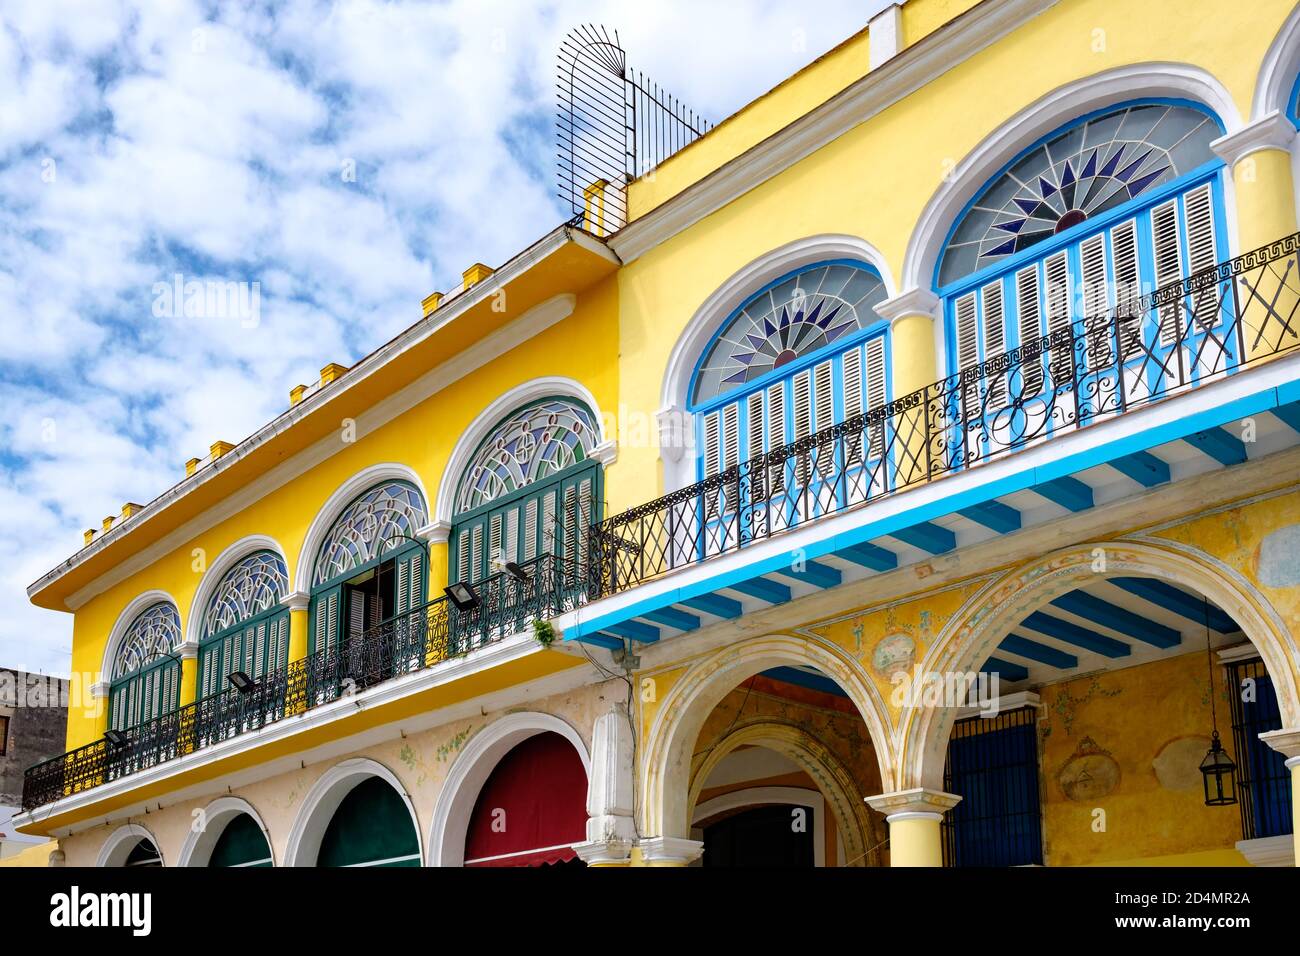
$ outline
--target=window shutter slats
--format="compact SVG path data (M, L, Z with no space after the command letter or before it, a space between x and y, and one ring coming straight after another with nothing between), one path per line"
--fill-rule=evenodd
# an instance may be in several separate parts
M842 365L844 415L845 421L850 421L863 413L863 390L861 352L857 346L843 354ZM863 436L861 430L845 435L846 460L848 464L859 464L863 459Z
M1040 304L1038 266L1034 264L1018 271L1015 278L1018 320L1018 330L1020 338L1022 387L1024 397L1036 395L1042 390L1043 379L1041 357L1030 357L1029 353L1042 334L1042 318Z
M1185 196L1185 218L1187 234L1188 272L1193 275L1207 269L1213 269L1217 264L1213 203L1210 184L1206 183ZM1196 293L1194 299L1193 314L1198 325L1202 330L1214 327L1217 308L1217 285L1211 285Z
M1152 210L1151 221L1156 284L1158 288L1182 279L1181 254L1179 242L1176 202L1170 201ZM1177 340L1179 332L1179 308L1176 302L1160 307L1158 323L1160 344L1164 347L1172 346Z
M1131 306L1140 294L1140 278L1136 221L1130 220L1115 227L1111 232L1111 254L1118 320L1119 348L1121 359L1127 360L1142 351L1141 328L1141 318Z
M886 403L886 371L885 338L879 337L868 342L866 346L867 358L866 368L867 398L870 410L874 411L883 408ZM885 424L883 420L869 427L870 458L874 460L883 457L885 450Z
M767 389L769 422L769 452L778 450L786 444L786 386L784 382L778 382ZM785 468L784 459L770 465L768 471L768 482L771 495L777 495L785 491Z
M984 286L981 292L981 304L983 311L984 358L986 363L1005 352L1005 315L1002 284L999 280ZM1000 406L1006 404L1006 389L1005 376L990 374L987 379L988 397L988 405L992 407Z

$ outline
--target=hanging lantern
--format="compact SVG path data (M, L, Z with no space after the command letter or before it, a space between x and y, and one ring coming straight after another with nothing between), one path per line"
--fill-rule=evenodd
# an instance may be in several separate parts
M1200 766L1203 779L1206 806L1235 805L1237 801L1234 777L1236 766L1230 756L1223 748L1217 727L1217 711L1214 686L1214 664L1212 656L1208 598L1204 598L1207 653L1207 660L1209 667L1209 692L1212 716L1212 744Z
M1216 728L1213 734L1211 747L1200 765L1204 785L1205 801L1206 806L1220 806L1237 804L1234 777L1236 766L1227 752L1223 748Z

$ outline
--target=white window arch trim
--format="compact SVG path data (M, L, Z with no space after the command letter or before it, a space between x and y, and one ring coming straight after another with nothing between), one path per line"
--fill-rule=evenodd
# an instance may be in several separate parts
M284 550L277 540L267 535L253 534L242 538L226 547L207 567L200 579L191 604L192 611L184 620L185 643L196 645L200 642L206 608L229 572L244 559L259 551L270 551L276 554L283 560L288 571L289 585L292 590L295 575L294 565L288 560ZM293 590L282 596L286 602Z
M319 508L305 536L292 571L293 591L304 594L310 593L316 557L326 537L343 510L359 496L376 485L392 480L409 482L417 489L427 505L429 498L420 476L410 467L400 463L388 462L368 467L358 472L341 484Z
M1184 63L1147 63L1121 67L1082 78L1050 92L990 132L956 167L927 203L909 240L901 278L904 288L930 288L952 224L959 219L971 201L1010 159L1079 116L1138 99L1164 98L1190 100L1216 115L1228 135L1240 130L1244 122L1234 100L1223 84L1205 70ZM1231 193L1224 197L1229 211L1233 208ZM1229 236L1235 232L1235 224L1229 221Z
M445 541L455 512L457 495L462 477L473 461L476 452L500 422L513 412L538 400L550 397L574 399L585 404L594 417L598 432L598 440L591 454L591 458L607 468L617 457L617 445L608 431L609 421L591 391L575 379L559 376L549 376L536 378L516 386L493 401L477 415L464 431L450 455L440 481L431 519L430 540Z
M781 276L818 263L838 259L853 259L873 268L883 283L887 300L899 292L889 263L879 249L860 237L844 234L820 234L797 239L767 252L738 269L705 299L681 332L670 354L665 370L657 416L659 442L664 471L664 494L693 484L698 479L696 456L685 453L694 446L695 427L693 414L687 411L691 404L690 392L696 367L719 327L759 289Z
M113 678L114 663L129 628L143 611L158 603L168 603L176 610L181 623L181 633L185 633L187 615L181 613L180 605L169 592L153 589L140 594L125 606L118 616L110 632L101 665L100 680L104 682L111 682Z

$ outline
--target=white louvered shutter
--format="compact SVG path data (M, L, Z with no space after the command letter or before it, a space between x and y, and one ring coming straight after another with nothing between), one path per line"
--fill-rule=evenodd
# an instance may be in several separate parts
M1042 317L1040 303L1038 267L1036 263L1019 270L1015 276L1016 298L1021 355L1020 365L1023 385L1023 397L1035 396L1041 391L1043 383L1042 356L1034 353L1042 333Z
M1136 220L1130 220L1115 227L1110 233L1111 254L1120 343L1119 348L1121 359L1126 360L1142 352L1143 346L1141 335L1141 316L1137 314L1134 304L1140 295L1140 279Z
M863 391L861 357L861 350L856 347L843 354L842 362L844 419L847 423L863 413ZM846 464L858 464L862 462L864 437L862 429L856 429L845 434Z
M530 561L537 557L538 527L538 499L531 499L526 502L524 508L524 522L523 531L524 539L523 556L525 561Z
M776 451L786 444L786 386L784 382L778 382L767 389L768 401L769 429L769 451ZM769 488L772 495L782 494L785 489L785 460L783 458L769 466Z
M955 316L957 363L962 376L962 412L964 420L970 420L978 415L979 400L978 393L978 381L973 370L979 363L976 297L974 292L961 296L957 301L954 310Z
M833 404L833 365L829 361L814 367L814 399L815 431L820 432L831 428L834 423ZM820 476L824 478L830 475L834 468L834 441L830 437L819 443L815 451L817 469Z
M810 373L804 370L793 378L792 414L793 426L793 441L798 442L811 434L811 410ZM801 485L807 484L809 477L809 453L805 450L796 455L796 481Z
M1005 352L1005 313L1001 280L985 285L981 290L981 303L983 311L982 327L984 342L984 354L986 363ZM1006 388L1005 377L1000 374L989 374L987 378L988 398L986 412L1006 404Z
M1205 184L1187 194L1185 198L1185 218L1187 234L1188 270L1191 275L1216 267L1218 258L1216 248L1213 203L1210 184ZM1204 330L1214 327L1218 306L1218 283L1208 286L1194 295L1193 314L1199 327Z
M747 397L748 438L746 456L750 463L749 478L751 486L751 494L754 500L761 500L764 496L764 469L757 463L764 453L763 392L756 392Z
M704 478L710 478L719 473L720 449L720 415L716 411L707 415L704 420L704 437L703 441L704 469ZM706 517L711 518L716 516L718 512L718 495L709 492L706 496Z
M1049 257L1044 264L1047 292L1047 332L1051 334L1070 329L1072 323L1070 279L1066 253L1062 252ZM1067 343L1051 351L1051 373L1055 382L1061 382L1072 378L1074 371L1074 356L1072 339L1067 335Z
M1161 288L1182 279L1182 274L1176 203L1171 201L1152 209L1151 218L1156 287ZM1181 307L1177 302L1172 302L1159 309L1159 341L1162 347L1172 346L1180 337Z

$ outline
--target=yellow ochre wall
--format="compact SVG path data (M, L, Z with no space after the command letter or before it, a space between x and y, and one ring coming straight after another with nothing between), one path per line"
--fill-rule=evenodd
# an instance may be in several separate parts
M1039 726L1046 863L1059 866L1106 864L1217 851L1223 857L1216 865L1246 865L1233 846L1242 837L1238 806L1205 807L1199 763L1210 744L1211 710L1204 650L1137 666L1042 687ZM1216 697L1220 729L1232 751L1229 704L1220 667L1216 672ZM1083 784L1072 783L1082 771L1088 774Z
M612 279L605 280L580 298L571 316L451 385L370 434L359 434L354 444L342 443L338 452L249 507L211 528L88 602L75 613L72 661L72 672L95 674L101 669L107 639L122 609L145 590L160 589L175 598L184 627L201 577L193 568L193 550L201 547L209 563L235 542L251 534L268 535L280 544L286 555L291 582L303 557L300 552L309 525L325 501L344 481L369 466L390 461L406 465L420 475L431 516L447 461L461 434L486 406L512 388L537 377L556 374L574 379L590 389L602 411L616 405L618 365L613 341L607 330L613 327L617 293ZM97 719L90 711L72 706L69 711L67 741L70 750L99 736ZM617 482L621 466L616 461L606 473ZM439 592L445 581L433 580L430 589Z
M770 251L796 240L832 233L863 238L882 253L894 282L900 279L906 248L921 213L956 164L1018 112L1062 85L1127 64L1186 63L1207 71L1228 90L1241 116L1248 117L1262 59L1294 5L1290 0L1252 1L1248 14L1216 0L1065 0L783 172L639 257L620 271L621 401L633 409L659 409L664 373L673 346L697 310L728 277ZM734 156L740 145L756 142L795 119L800 108L828 99L845 86L850 62L862 67L862 39L854 39L656 170L653 181L633 185L629 202L633 210L648 210ZM617 494L647 501L662 492L657 448L628 449L629 468ZM905 32L911 40L913 18L957 11L962 3L934 4L921 1L904 6ZM785 105L775 120L768 112L777 101Z

